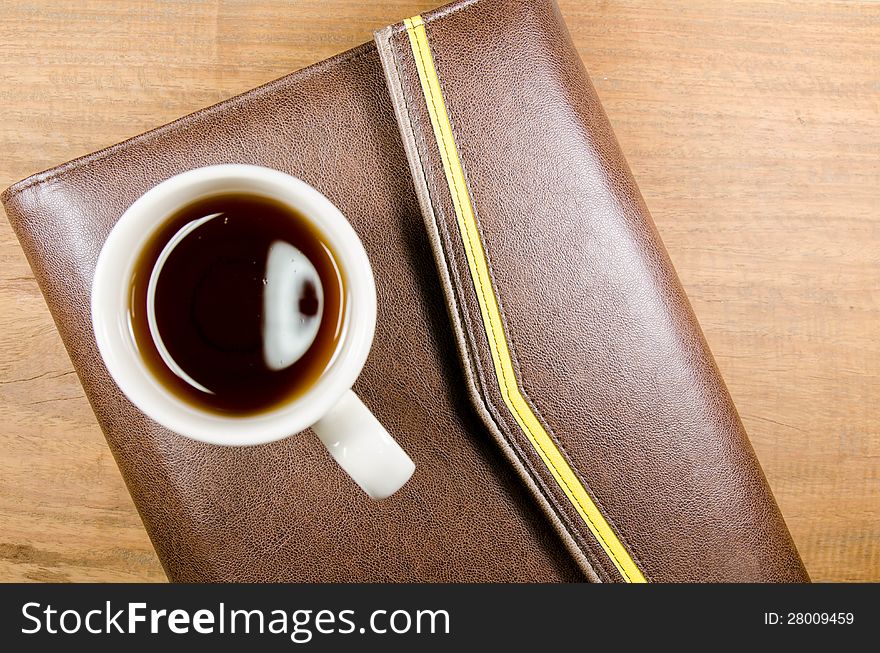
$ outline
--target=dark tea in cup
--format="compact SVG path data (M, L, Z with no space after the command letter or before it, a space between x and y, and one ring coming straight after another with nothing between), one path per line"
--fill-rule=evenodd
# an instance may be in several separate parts
M95 343L108 372L125 396L159 427L209 445L225 447L259 446L297 436L308 428L351 479L373 499L385 499L404 485L416 469L412 460L352 388L368 359L378 319L378 298L370 260L358 234L340 210L316 188L279 170L244 164L220 164L184 171L150 188L125 210L107 237L96 262L91 293L91 316ZM269 455L292 455L292 464L308 464L297 447L273 448Z
M177 396L195 406L222 414L254 415L296 398L316 382L331 362L344 328L345 302L344 279L335 254L316 226L294 209L277 200L248 193L226 193L194 200L169 216L141 251L132 276L130 298L130 324L137 348L156 379Z

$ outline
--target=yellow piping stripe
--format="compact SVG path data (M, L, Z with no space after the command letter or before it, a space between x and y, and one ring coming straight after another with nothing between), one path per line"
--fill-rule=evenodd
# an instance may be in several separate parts
M499 387L506 406L586 525L627 582L647 582L643 574L604 517L521 393L516 377L476 220L456 147L450 122L421 15L404 21L411 45L428 111L451 195L472 278L476 288L483 322L487 334Z

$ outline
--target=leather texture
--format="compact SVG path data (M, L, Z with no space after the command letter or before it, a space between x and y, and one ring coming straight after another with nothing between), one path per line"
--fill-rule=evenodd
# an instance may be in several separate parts
M169 578L176 581L530 581L620 580L544 476L504 411L487 368L485 335L477 327L475 301L429 141L401 26L395 26L385 42L403 72L400 83L387 79L375 45L363 46L98 153L37 175L8 189L1 197L100 423ZM683 293L554 4L545 0L480 0L461 3L424 15L511 343L522 387L650 581L803 581L808 579ZM311 432L250 449L210 446L167 432L138 411L113 384L97 352L89 314L90 287L97 255L115 221L133 201L156 183L190 168L228 162L259 164L288 172L317 187L343 211L363 240L377 279L379 315L373 349L355 389L417 464L412 481L388 500L374 503L358 490ZM423 156L422 177L413 179L395 113L408 99L415 145Z
M485 0L441 9L422 17L497 298L520 390L648 581L804 581L808 578L694 316L555 4L550 1ZM459 350L469 372L471 395L490 431L513 451L565 530L601 580L618 581L622 578L506 407L493 368L489 342L444 169L405 25L396 25L380 33L378 38L404 137L438 262L446 268L445 289L458 331Z
M6 193L4 203L124 477L170 579L178 581L572 581L584 577L484 430L469 400L447 322L445 305L375 47L369 44L123 144L23 182ZM355 390L414 460L417 470L409 483L387 501L372 502L337 465L313 433L305 433L265 446L235 449L202 444L164 430L133 407L110 379L96 348L89 315L90 288L96 259L110 229L129 204L155 184L186 169L226 162L260 164L288 172L315 186L342 210L363 240L376 276L379 312L374 346Z

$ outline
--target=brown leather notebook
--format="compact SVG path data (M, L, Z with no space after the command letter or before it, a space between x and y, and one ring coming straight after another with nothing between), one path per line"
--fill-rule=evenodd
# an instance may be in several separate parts
M552 0L467 0L378 31L375 41L113 147L25 179L1 197L169 579L191 581L806 581L806 574L707 346L560 16ZM210 446L166 431L139 412L116 388L98 355L89 317L90 287L96 258L112 225L134 200L160 181L187 169L221 162L253 163L285 171L318 188L343 211L365 243L377 280L379 313L375 344L355 389L418 466L412 480L389 500L373 502L336 466L313 433L250 448Z

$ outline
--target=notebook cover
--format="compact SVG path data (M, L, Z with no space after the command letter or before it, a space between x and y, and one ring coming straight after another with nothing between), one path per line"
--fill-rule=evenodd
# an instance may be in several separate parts
M602 580L637 582L657 580L806 580L806 574L728 393L554 1L485 0L441 9L380 31L377 38L408 157L448 301L471 396L490 434L546 500L569 538Z
M3 193L5 207L169 579L181 581L600 581L803 580L807 577L714 364L560 17L549 0L461 2L384 31L371 43L95 154L26 179ZM166 431L138 411L115 387L98 355L89 317L89 292L96 259L107 234L128 205L153 185L177 173L204 165L229 162L258 164L289 172L319 189L343 211L363 240L377 280L379 313L374 347L355 389L417 463L412 481L388 500L374 503L359 491L309 432L268 445L246 448L213 447ZM452 147L463 182L448 184L450 167L439 148ZM455 133L445 142L432 121L444 112ZM436 98L424 82L425 59L434 70ZM492 323L500 325L498 343L489 338ZM473 231L461 229L468 206ZM480 293L481 270L492 278ZM442 98L443 112L427 109ZM535 441L554 445L542 454Z

